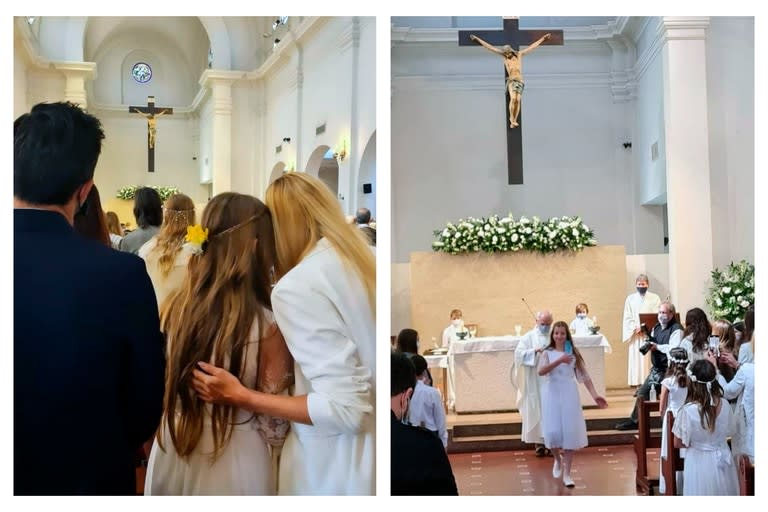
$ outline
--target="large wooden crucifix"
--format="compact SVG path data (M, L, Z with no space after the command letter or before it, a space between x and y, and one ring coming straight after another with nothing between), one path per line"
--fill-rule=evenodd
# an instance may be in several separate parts
M522 94L524 86L520 72L522 67L522 54L540 45L563 45L563 30L519 30L519 18L503 18L503 30L493 30L459 31L459 46L475 46L480 45L504 57L507 108L506 125L508 161L508 181L510 185L523 184L522 136L521 131L522 116L520 109ZM527 50L519 51L519 46L530 46ZM510 68L516 76L510 76Z
M154 96L148 96L146 107L140 106L129 106L129 113L139 113L147 119L148 129L148 172L154 172L154 152L156 141L156 118L162 115L173 115L173 109L168 107L155 107L155 103Z

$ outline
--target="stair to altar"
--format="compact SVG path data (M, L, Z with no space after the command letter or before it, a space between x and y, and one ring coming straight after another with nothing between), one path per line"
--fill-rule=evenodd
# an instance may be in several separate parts
M498 412L457 414L449 413L447 417L448 433L448 453L457 453L498 451L530 449L532 445L522 442L520 438L521 428L520 414L516 411L502 411ZM629 417L634 403L633 389L607 390L606 397L609 405L608 409L585 408L584 413L587 426L588 441L590 446L599 446L631 444L637 430L619 431L614 428L617 423ZM654 425L655 429L660 432L661 424Z

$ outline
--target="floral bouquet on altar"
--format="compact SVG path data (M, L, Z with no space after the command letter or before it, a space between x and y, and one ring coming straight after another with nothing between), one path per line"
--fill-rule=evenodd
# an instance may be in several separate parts
M511 214L500 218L497 214L487 218L473 218L461 219L456 223L448 222L443 229L434 231L434 236L438 239L431 244L434 251L454 254L483 251L488 253L526 250L547 253L562 250L580 251L585 247L597 245L593 231L578 217L556 217L543 221L534 216L530 219L524 216L517 222Z
M125 200L131 200L135 198L136 191L142 186L126 186L119 189L116 195L117 198ZM152 186L148 188L152 188L156 190L160 196L161 200L164 201L169 197L180 192L177 187L168 187Z
M744 260L737 263L731 262L725 270L715 269L711 272L712 281L707 298L707 302L715 319L726 319L731 322L742 319L749 305L754 303L754 265Z

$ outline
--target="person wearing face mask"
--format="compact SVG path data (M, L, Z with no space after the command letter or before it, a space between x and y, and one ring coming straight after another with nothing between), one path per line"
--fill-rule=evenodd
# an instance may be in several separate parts
M427 431L404 423L404 418L407 418L410 399L416 386L415 367L403 352L391 352L391 495L458 495L456 483L447 454L439 438Z
M541 397L540 390L543 377L539 376L537 370L539 355L549 344L549 331L553 321L552 315L547 309L536 313L536 326L521 338L515 350L515 381L517 385L517 406L522 418L522 425L521 438L524 443L536 444L535 451L537 457L546 456L548 451L544 445L544 440L541 428Z
M442 347L447 348L449 361L448 366L448 391L447 407L453 410L455 403L455 389L454 376L453 353L452 347L454 342L459 341L458 332L468 332L463 323L463 315L461 310L457 309L453 309L450 313L450 318L451 324L444 329L442 337Z
M641 329L639 317L640 313L653 313L658 311L661 303L660 297L647 289L649 281L647 275L641 274L636 277L636 292L629 295L625 300L623 320L623 342L628 344L628 385L637 386L643 383L644 367L644 357L639 348L644 339Z
M637 390L637 399L649 400L651 388L654 387L659 395L661 383L665 377L668 366L668 354L673 348L680 347L682 343L682 327L676 319L675 305L665 300L658 308L658 322L651 331L651 340L650 349L652 366L648 375L644 382ZM629 419L624 420L614 427L618 430L633 430L638 428L638 405L636 401Z
M576 318L573 319L569 327L574 336L586 336L591 334L590 328L594 326L594 322L587 316L589 312L587 304L583 303L578 303L575 308Z

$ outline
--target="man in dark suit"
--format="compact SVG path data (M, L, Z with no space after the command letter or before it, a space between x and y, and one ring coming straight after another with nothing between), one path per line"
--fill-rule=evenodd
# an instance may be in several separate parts
M358 208L355 218L355 222L359 229L363 231L368 239L370 245L376 247L376 230L369 225L371 218L370 210L366 208Z
M71 103L38 104L14 123L14 494L136 494L134 458L138 448L155 433L161 416L164 387L164 350L154 292L142 259L130 254L122 253L79 235L72 228L74 216L85 207L104 136L100 121Z
M458 495L456 483L448 457L440 439L426 430L402 423L402 418L407 415L408 404L416 384L415 369L405 353L392 352L391 357L391 495Z

